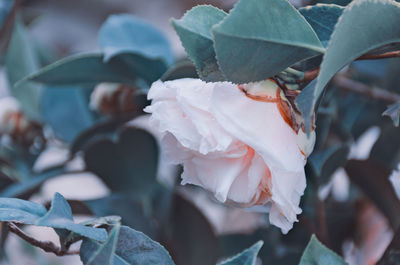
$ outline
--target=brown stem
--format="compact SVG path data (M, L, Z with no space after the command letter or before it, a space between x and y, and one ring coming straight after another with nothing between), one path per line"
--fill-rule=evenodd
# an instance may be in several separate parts
M363 55L357 58L356 60L373 60L380 59L393 58L400 57L400 51L392 51L394 52L389 52L381 54L369 54ZM303 79L297 81L297 83L309 82L315 79L318 75L320 71L320 67L318 67L309 71L306 71Z
M335 84L341 88L349 91L361 94L370 98L385 101L391 104L395 103L400 101L400 95L380 88L374 88L349 78L344 75L338 74L333 79L334 84Z
M55 245L53 242L49 241L41 241L31 237L24 232L15 224L11 222L8 225L9 231L12 232L24 240L28 243L39 248L40 248L46 252L54 253L54 254L58 256L71 255L75 255L80 253L76 251L71 251L65 250Z

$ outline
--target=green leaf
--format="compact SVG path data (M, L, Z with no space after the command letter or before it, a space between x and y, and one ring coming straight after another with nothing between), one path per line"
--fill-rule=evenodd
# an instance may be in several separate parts
M297 62L321 54L324 50L317 36L309 24L289 2L285 0L241 0L235 6L227 17L220 23L213 27L212 31L214 38L216 55L220 68L227 79L236 83L244 83L263 80L267 78L275 75Z
M211 28L225 18L227 14L223 11L210 5L201 5L193 8L184 15L181 19L177 20L173 19L172 24L180 39L189 57L194 63L201 78L206 81L220 81L225 79L219 69L214 48L213 38L211 34Z
M346 265L347 263L338 255L329 249L319 242L317 238L313 235L310 240L306 248L300 261L300 265L316 265L314 264L323 265Z
M119 232L116 244L112 262L108 264L119 265L153 265L155 264L170 265L174 264L168 252L158 243L152 240L144 234L125 226L121 226ZM88 262L92 260L93 255L100 255L100 247L104 251L106 251L105 257L108 257L110 250L115 239L111 237L112 241L108 241L108 246L102 245L92 240L84 239L80 251L80 257L84 265L90 264ZM109 263L90 263L94 265L107 264ZM113 230L115 234L115 230Z
M40 85L28 83L18 84L17 81L30 74L31 74L39 69L39 63L35 49L21 18L18 15L15 20L14 28L11 40L10 41L7 52L5 62L7 76L11 87L11 92L19 101L22 109L26 115L32 119L39 121L41 120L40 105L40 99L42 92L42 88Z
M400 114L400 102L394 104L389 106L382 115L385 116L387 116L391 118L395 126L397 127L399 126Z
M324 88L337 71L360 56L378 47L395 42L400 42L400 27L394 27L392 26L400 24L400 4L390 0L375 1L373 0L356 0L347 6L335 27L334 33L332 35L322 62L320 73L317 79L317 83L311 95L308 99L308 109L313 110ZM306 119L310 119L310 116L305 116ZM362 29L363 34L359 34Z
M260 241L255 244L254 245L235 256L227 260L220 263L218 264L221 265L255 265L256 263L258 253L263 245L263 241Z
M46 208L40 205L35 203L14 198L0 198L0 221L5 222L9 221L39 226L53 227L60 236L63 234L67 235L67 231L70 231L82 236L95 240L100 241L106 240L107 235L105 230L74 223L70 206L68 204L62 195L58 193L56 193L52 202L50 210L47 212Z
M0 29L2 28L5 21L12 9L14 5L14 1L12 0L0 0Z
M120 225L115 225L115 226L111 231L107 239L101 247L99 247L90 259L86 264L89 265L114 265L114 264L113 260L117 244L118 237L120 229Z
M93 143L86 148L84 152L84 159L88 170L99 176L111 190L122 192L138 192L145 193L152 189L156 183L156 178L158 159L158 149L156 141L149 133L141 129L129 128L125 128L121 131L117 144L109 139L104 139Z
M85 53L67 57L62 59L43 68L39 71L18 82L24 84L29 80L49 85L91 85L96 84L99 82L112 82L119 83L134 84L136 79L135 74L126 69L124 64L118 59L110 61L107 64L103 62L103 54L99 53Z
M184 78L199 78L196 67L194 65L189 59L185 59L183 60L178 62L173 66L165 73L163 75L160 79L163 81L167 81L172 80Z
M327 46L331 35L333 33L334 27L336 24L344 9L344 7L338 5L332 4L318 4L316 5L303 7L298 10L305 18L314 30L322 44L325 48Z
M104 61L107 62L112 58L122 53L134 54L147 59L162 60L168 64L172 64L174 60L172 51L167 39L162 32L147 22L129 14L110 15L102 26L99 32L99 43L104 53Z
M333 174L335 170L342 166L347 162L347 158L350 151L349 144L338 144L328 148L324 150L319 150L312 153L308 160L320 182L323 183L327 183L330 179L331 175Z

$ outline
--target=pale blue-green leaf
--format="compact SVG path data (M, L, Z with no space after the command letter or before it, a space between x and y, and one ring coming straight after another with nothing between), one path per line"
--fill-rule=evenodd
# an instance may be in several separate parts
M256 263L258 253L263 245L263 241L260 241L255 244L249 248L229 259L218 264L221 265L255 265Z
M371 50L390 43L400 42L400 28L393 25L400 25L400 4L391 0L383 0L379 1L371 0L356 0L347 6L335 27L334 33L332 35L322 62L320 73L317 79L317 83L312 94L308 99L308 109L313 110L318 99L321 95L324 88L337 71L360 56ZM309 119L307 116L304 118Z
M262 80L275 75L297 62L323 53L324 49L316 34L301 14L286 0L241 0L235 6L227 17L220 23L213 27L212 31L214 38L214 44L217 60L221 70L225 77L230 81L237 83L244 83Z
M322 265L347 265L347 263L338 255L329 249L319 242L317 238L313 235L310 240L301 258L299 265L317 265L315 264Z
M314 80L308 84L301 92L297 97L295 101L298 108L302 114L304 118L304 123L306 130L308 136L309 134L312 126L314 115L314 110L312 104L310 104L310 98L312 98L314 93L316 84L316 80Z
M389 106L382 115L387 116L391 118L395 126L397 127L399 126L400 114L400 102L394 104Z
M6 71L8 80L10 84L11 92L19 101L22 109L27 116L35 120L41 121L40 108L40 99L42 92L42 87L37 84L25 83L21 84L17 84L17 81L38 70L40 66L35 49L21 18L18 15L15 20L14 29L8 48L5 60Z
M116 15L111 15L103 24L99 32L99 43L104 53L104 59L106 62L118 54L123 53L129 53L136 54L145 58L154 59L160 59L164 61L168 64L172 64L174 60L172 51L168 41L162 32L147 22L129 14L120 14Z
M304 16L307 21L312 27L316 33L323 46L326 47L329 41L330 37L333 32L335 26L344 9L344 7L338 5L332 4L318 4L316 5L303 7L298 10Z
M0 197L20 197L34 190L39 187L42 183L49 179L60 175L65 172L65 170L63 166L61 167L57 167L50 170L47 170L37 175L31 176L28 179L17 182L12 184L0 192Z
M114 82L119 83L134 84L136 79L135 74L126 69L120 60L116 59L106 63L103 62L103 53L85 53L64 58L43 68L39 71L25 78L19 82L23 84L29 80L49 85L69 85L86 84L91 85L100 82Z
M227 14L223 11L210 5L201 5L193 8L189 11L179 20L172 20L172 24L180 39L189 57L194 63L201 78L206 81L219 81L224 79L218 65L214 48L213 38L211 34L211 28L225 18Z
M58 193L56 193L52 202L50 209L45 216L37 220L35 224L39 226L46 226L51 227L57 229L61 229L60 234L62 234L62 230L67 230L88 238L99 241L103 241L106 240L107 234L104 229L95 228L75 223L74 222L71 209L68 203L62 195Z
M34 224L38 218L40 218L45 215L47 211L46 208L39 204L32 202L14 198L0 198L0 221L4 222L11 221L21 223L30 224Z
M8 16L14 5L14 1L12 0L0 0L0 29L2 28L3 24Z
M76 136L84 130L92 126L96 121L94 113L90 112L89 105L88 92L92 91L91 87L84 87L78 86L72 87L64 86L62 87L50 87L44 89L41 101L41 107L43 119L54 131L57 136L68 142L74 140Z
M120 225L118 224L114 226L114 227L111 231L107 239L102 246L97 249L93 255L85 265L114 265L113 261L117 244L119 232L120 230Z
M142 233L125 226L121 226L119 233L115 252L113 256L113 265L152 265L156 264L169 265L175 265L165 248ZM100 243L88 239L84 239L80 251L80 255L82 262L86 265L91 258L102 246Z

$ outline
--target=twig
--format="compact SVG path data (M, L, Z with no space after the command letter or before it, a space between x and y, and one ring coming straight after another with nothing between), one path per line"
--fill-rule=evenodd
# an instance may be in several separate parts
M349 78L344 75L338 74L333 79L334 84L346 90L364 95L370 98L385 101L391 104L395 103L400 101L400 95L380 88L374 88Z
M356 59L357 60L373 60L380 59L393 58L400 57L400 51L392 51L394 52L389 52L381 54L369 54L363 55ZM320 67L318 67L316 68L305 72L304 77L303 79L297 81L297 83L309 82L315 79L318 75L320 71Z
M11 222L8 225L9 231L12 232L24 240L28 243L39 248L40 248L46 252L54 253L54 254L58 256L71 255L76 255L80 253L76 251L70 251L62 249L54 244L53 242L49 241L41 241L31 237L24 232L15 224Z

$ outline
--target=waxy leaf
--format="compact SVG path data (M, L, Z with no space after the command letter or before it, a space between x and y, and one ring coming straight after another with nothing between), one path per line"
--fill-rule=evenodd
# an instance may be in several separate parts
M73 232L79 235L98 241L102 241L106 240L107 234L105 230L91 227L80 224L74 223L70 206L69 205L61 194L56 193L52 202L50 210L47 212L46 208L36 203L35 203L14 198L0 198L0 221L5 222L13 222L33 225L50 227L54 228L59 235L64 234L66 235L68 231Z
M230 81L237 83L244 83L263 80L277 74L297 62L321 54L324 50L317 36L311 27L300 13L286 0L241 0L235 6L227 17L220 23L213 27L212 31L214 38L216 56L221 70L225 77Z
M83 264L100 265L139 265L152 265L156 264L169 265L175 265L168 252L158 243L152 240L144 234L125 226L116 226L111 232L108 240L106 241L105 246L99 243L89 239L85 239L81 245L80 256ZM102 261L102 263L96 263L100 254L107 259ZM109 260L110 252L113 253L112 257L112 261ZM118 235L117 242L114 238ZM106 253L102 254L100 253L104 250ZM104 263L108 261L110 263ZM119 228L119 233L117 232Z
M318 4L316 5L303 7L298 10L304 16L307 21L312 27L316 33L323 46L326 47L328 44L330 37L333 32L335 26L344 9L344 7L338 5L332 4Z
M180 20L172 20L172 24L180 38L182 44L191 60L192 60L196 67L199 75L204 81L220 81L224 79L218 65L214 48L213 36L211 34L211 28L225 18L227 14L223 11L212 6L206 5L201 5L193 8L187 12L185 14Z
M255 265L256 263L258 253L263 245L263 241L260 241L255 244L249 248L229 259L218 264L221 265Z
M360 56L368 52L381 46L396 42L400 42L400 27L394 26L400 24L400 4L391 0L373 1L375 0L356 0L347 6L339 20L332 35L325 53L316 85L307 101L307 107L300 107L313 110L319 97L321 96L323 90L330 80L340 69ZM306 119L311 118L304 113Z
M400 114L400 102L394 104L389 106L382 115L387 116L391 118L395 126L397 127L399 126Z
M317 265L315 264L322 265L346 265L347 263L338 255L326 247L313 235L310 240L303 254L299 265Z
M86 264L87 265L114 265L114 261L113 261L117 243L119 233L120 229L120 225L115 225L115 226L111 231L107 239L101 247L100 246Z
M85 53L64 58L43 68L37 72L20 81L19 83L24 83L29 80L49 85L66 85L87 84L91 85L100 82L110 82L132 84L135 82L135 75L127 70L121 62L117 60L106 63L103 62L103 54L99 53Z

